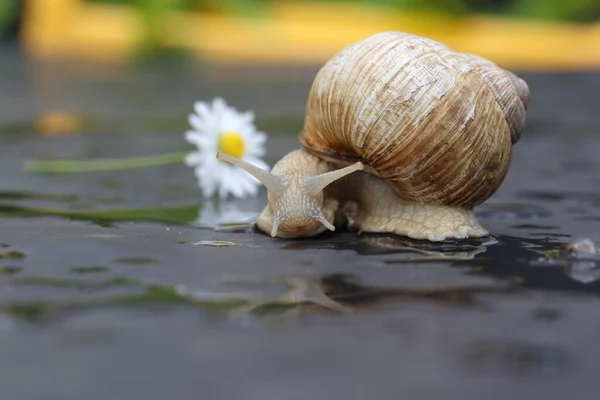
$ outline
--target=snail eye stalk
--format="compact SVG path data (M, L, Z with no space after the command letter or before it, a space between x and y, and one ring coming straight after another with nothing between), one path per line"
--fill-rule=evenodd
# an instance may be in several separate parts
M356 171L364 169L364 165L360 162L354 164L341 169L336 170L318 175L309 177L306 181L304 186L308 194L317 194L323 190L327 186L335 181L340 179Z
M265 186L270 193L277 196L282 194L285 188L284 184L280 178L249 163L221 152L218 152L216 156L219 160L227 162L240 168L254 176L257 179Z

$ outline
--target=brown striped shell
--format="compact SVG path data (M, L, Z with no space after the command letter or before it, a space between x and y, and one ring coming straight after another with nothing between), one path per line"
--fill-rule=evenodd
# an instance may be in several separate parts
M513 145L519 138L524 125L529 93L528 85L515 75L480 57L456 52L437 41L401 32L383 32L351 45L336 55L324 65L315 78L308 99L304 128L300 135L301 144L312 153L326 160L346 164L360 160L367 166L367 170L385 179L402 199L418 202L472 207L486 200L496 191L504 179L510 163Z

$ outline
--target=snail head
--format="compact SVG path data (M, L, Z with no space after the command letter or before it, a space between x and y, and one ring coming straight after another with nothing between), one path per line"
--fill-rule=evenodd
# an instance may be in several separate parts
M365 168L361 162L336 170L312 176L295 172L288 172L284 174L277 174L275 166L272 172L268 172L240 159L218 152L217 158L238 167L251 174L265 186L268 192L268 204L272 217L271 236L291 237L312 236L327 229L335 231L334 225L335 209L326 206L326 200L323 191L328 185L355 171Z

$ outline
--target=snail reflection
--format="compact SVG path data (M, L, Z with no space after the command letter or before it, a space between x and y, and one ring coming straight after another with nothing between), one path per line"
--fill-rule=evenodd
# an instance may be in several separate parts
M268 310L277 310L285 314L295 314L302 310L312 309L340 313L351 313L387 302L428 300L456 306L475 306L479 303L474 296L481 292L505 292L506 286L475 285L448 287L447 285L426 287L420 286L376 287L364 284L357 275L338 273L334 274L294 276L278 278L266 278L254 276L235 276L224 278L222 283L229 285L257 286L257 290L237 291L226 293L198 292L183 286L177 287L178 294L200 302L225 302L238 305L232 310L232 315L243 315ZM273 292L264 290L264 284L278 286L281 290Z
M272 279L253 276L233 276L223 278L222 283L229 285L243 285L258 286L258 289L245 292L237 291L217 295L211 292L198 292L184 286L178 286L178 293L189 298L202 302L211 301L221 302L225 301L238 303L242 304L234 310L234 314L239 315L250 313L265 308L283 308L293 313L296 307L302 305L314 305L327 310L345 313L351 312L351 309L329 297L323 285L324 277L314 276L297 276ZM259 288L265 284L278 286L284 289L271 294Z
M406 239L401 237L375 234L360 234L356 239L344 242L313 241L292 243L285 245L282 249L292 250L328 249L349 250L365 255L393 255L395 260L399 262L440 261L453 261L472 260L478 255L487 251L487 246L497 242L494 238L488 238L469 241L451 241L436 243Z
M268 191L268 203L257 220L257 228L273 237L292 238L313 236L343 227L373 233L386 233L432 241L484 237L489 234L473 214L473 208L488 199L501 186L509 167L513 146L521 137L530 95L528 85L514 74L481 57L455 52L437 41L401 32L381 32L347 47L327 62L316 75L308 97L304 126L299 135L301 148L290 152L277 162L270 173L225 153L217 153L217 158L242 168L262 182Z

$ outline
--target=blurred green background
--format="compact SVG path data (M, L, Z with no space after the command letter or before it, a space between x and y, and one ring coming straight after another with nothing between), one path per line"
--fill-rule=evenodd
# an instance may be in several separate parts
M600 0L326 0L333 3L357 3L377 5L386 5L400 9L419 10L429 10L456 14L477 12L482 13L489 13L544 20L575 21L582 22L597 21L600 17ZM177 9L188 9L201 10L207 12L260 13L270 4L287 0L86 0L91 2L129 5L135 7L145 14L152 15ZM25 0L1 0L0 5L0 30L4 36L13 33ZM320 2L319 0L294 0L298 1L307 1Z
M482 13L491 13L546 20L579 21L583 22L599 20L600 16L600 0L326 0L331 3L353 3L390 6L400 9L438 11L456 14L477 12ZM125 4L137 7L142 11L151 13L176 9L192 9L213 12L260 13L270 3L286 1L287 0L86 0L93 2L120 4ZM323 2L318 0L294 0L309 2Z
M456 15L467 15L471 13L482 13L545 21L569 21L586 23L600 21L600 0L324 0L330 3L341 3L371 5L383 5L402 10L415 10ZM226 13L250 16L258 16L266 12L274 2L284 2L289 0L84 0L89 2L128 5L137 10L146 28L146 36L145 45L156 51L162 46L158 45L162 25L161 18L168 12L178 10L193 10L211 13ZM0 0L0 40L4 41L18 39L21 18L24 7L29 0ZM296 2L325 2L319 0L292 0Z

